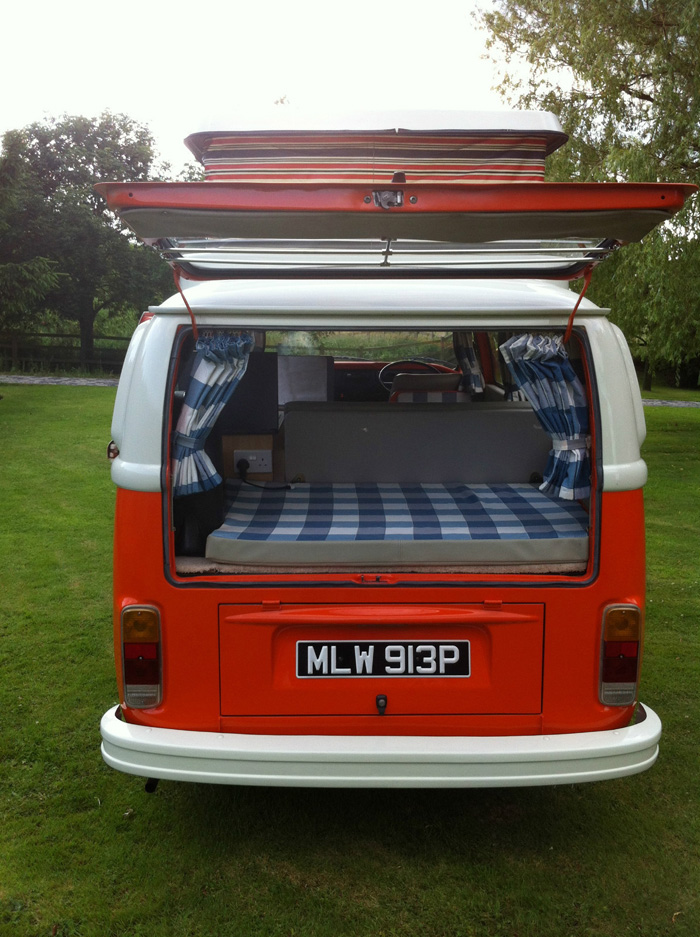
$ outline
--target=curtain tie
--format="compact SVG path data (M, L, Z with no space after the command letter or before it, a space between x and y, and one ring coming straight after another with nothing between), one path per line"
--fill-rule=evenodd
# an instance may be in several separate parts
M589 440L586 438L580 438L578 439L552 439L552 449L555 451L560 451L586 449L589 447Z
M204 448L206 441L206 436L196 438L179 433L175 433L173 439L173 444L195 451L199 451Z

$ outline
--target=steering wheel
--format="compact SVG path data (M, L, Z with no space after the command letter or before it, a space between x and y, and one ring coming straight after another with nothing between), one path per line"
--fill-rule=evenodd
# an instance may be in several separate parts
M416 366L431 372L444 373L443 369L432 364L418 359L398 359L388 363L377 373L378 380L384 389L390 392L394 377L399 373L404 365L412 365L411 371Z

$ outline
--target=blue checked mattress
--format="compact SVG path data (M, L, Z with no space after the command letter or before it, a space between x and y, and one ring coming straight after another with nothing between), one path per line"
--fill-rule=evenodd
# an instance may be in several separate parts
M315 484L293 484L288 490L274 484L258 488L236 482L227 484L228 509L224 523L208 537L206 555L209 560L246 565L291 566L318 565L366 566L370 564L403 567L419 564L462 565L474 563L502 566L585 563L588 555L588 514L578 503L551 498L532 484Z

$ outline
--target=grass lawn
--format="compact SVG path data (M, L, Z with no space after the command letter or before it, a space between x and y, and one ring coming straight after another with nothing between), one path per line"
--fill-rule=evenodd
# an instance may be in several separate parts
M0 935L152 937L206 935L329 937L333 935L452 937L696 937L700 933L699 708L700 409L648 409L649 436L645 451L652 473L648 489L649 605L643 698L661 714L665 727L659 763L649 772L629 779L575 787L471 791L331 791L231 788L163 782L154 796L144 794L142 781L107 769L99 755L99 716L116 698L111 647L110 576L112 489L105 454L114 390L107 388L3 386L0 406L2 516L0 554Z
M646 399L656 399L668 401L687 401L700 403L700 388L682 388L672 387L661 384L654 384L651 391L641 390L642 396Z

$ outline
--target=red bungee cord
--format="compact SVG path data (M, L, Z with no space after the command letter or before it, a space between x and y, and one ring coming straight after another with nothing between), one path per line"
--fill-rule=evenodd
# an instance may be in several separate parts
M584 274L584 284L569 318L564 336L564 343L568 342L570 338L573 326L575 315L591 281L593 269L593 267L589 267Z
M193 312L190 306L180 283L180 271L178 267L174 265L173 270L173 274L176 287L181 296L189 314L191 320L195 342L198 341L198 329Z

